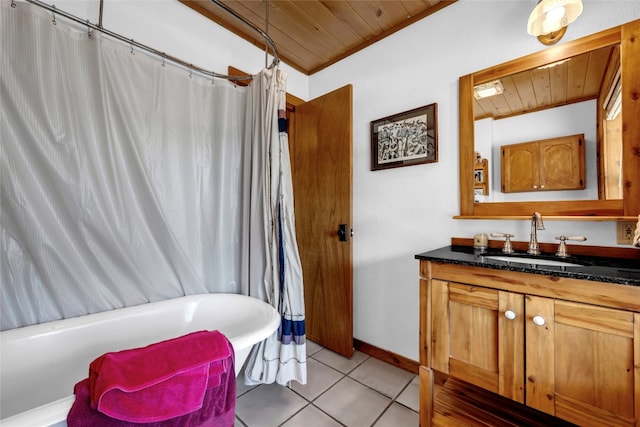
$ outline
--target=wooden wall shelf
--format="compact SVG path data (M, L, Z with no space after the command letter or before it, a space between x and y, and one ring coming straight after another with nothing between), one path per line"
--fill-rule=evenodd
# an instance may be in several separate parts
M474 164L474 189L481 190L483 195L489 195L489 187L488 164L488 159L482 159Z

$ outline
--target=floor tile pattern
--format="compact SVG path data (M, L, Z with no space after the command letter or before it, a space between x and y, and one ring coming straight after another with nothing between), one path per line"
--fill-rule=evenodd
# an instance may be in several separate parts
M302 385L294 381L287 387L276 384L245 386L241 375L237 381L236 421L234 427L418 427L419 395L418 376L356 351L350 360L312 342L307 342L307 385Z

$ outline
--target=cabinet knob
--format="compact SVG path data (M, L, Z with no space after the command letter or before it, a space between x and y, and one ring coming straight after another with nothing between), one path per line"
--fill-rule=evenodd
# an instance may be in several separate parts
M532 319L535 324L539 326L543 326L545 324L545 320L543 316L537 315Z
M510 320L514 320L516 318L516 314L514 311L508 310L504 312L504 315L505 317Z

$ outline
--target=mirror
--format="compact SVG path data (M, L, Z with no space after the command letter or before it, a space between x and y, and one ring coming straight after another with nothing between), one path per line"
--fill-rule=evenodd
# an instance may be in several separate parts
M586 200L602 198L621 199L621 190L598 193L599 184L604 178L605 169L598 166L597 151L603 155L603 165L615 150L597 150L601 146L621 146L621 133L613 131L597 135L597 110L602 103L597 100L606 98L610 110L615 103L614 90L609 91L619 79L619 45L605 47L550 64L506 76L489 83L476 83L474 89L475 115L474 138L476 155L488 160L491 172L489 181L490 195L486 197L475 197L478 202L499 201L566 200L577 199ZM549 140L543 152L533 153L523 149L517 157L509 157L501 147L507 150L539 140ZM504 175L510 164L514 165L519 183L517 192L509 191L511 180ZM584 135L583 141L579 141L575 150L567 149L561 137ZM614 162L618 169L608 168L609 181L620 185L621 165ZM554 164L553 170L539 171L539 165ZM556 153L556 161L549 155L543 160L544 153ZM550 191L554 183L561 191ZM553 140L559 141L555 147L549 146ZM620 117L620 109L616 108L614 112ZM617 123L619 119L602 122Z
M461 212L457 218L510 218L529 217L533 211L540 211L546 216L568 217L572 219L616 219L638 215L640 211L640 154L635 146L640 137L640 125L634 118L640 114L640 97L632 95L640 92L640 46L632 41L640 35L640 19L632 22L465 76L460 78L460 182ZM500 165L492 159L500 151L486 141L486 135L495 136L498 128L511 128L511 134L502 140L510 139L514 143L585 132L587 167L587 180L585 190L521 193L518 199L490 195L499 193ZM605 110L596 106L608 103L610 112L614 105L610 102L618 68L620 70L622 114L618 114L618 122L609 128L604 124ZM488 158L490 196L479 198L476 180L477 157ZM614 126L618 126L619 154L622 169L615 170L616 161L605 162L615 150L606 147L604 141L617 133ZM494 90L483 85L499 81L503 93L493 97L476 99L477 88ZM534 85L539 85L545 90L526 100L526 89L514 89L517 84L523 84L530 87L529 91L535 91ZM571 116L590 116L592 124L567 125ZM563 125L554 130L548 119L552 116L564 116ZM565 85L569 90L559 92L557 82L569 83L573 76L584 82ZM544 116L537 121L545 125L532 124L527 116ZM519 103L513 100L513 91L521 91ZM510 117L493 120L491 116ZM532 114L521 114L525 111L536 111ZM543 101L542 105L537 105L535 99ZM522 124L526 117L527 125Z

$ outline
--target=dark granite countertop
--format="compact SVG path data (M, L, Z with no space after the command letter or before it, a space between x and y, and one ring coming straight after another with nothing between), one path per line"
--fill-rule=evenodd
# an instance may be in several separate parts
M415 255L415 259L489 268L493 269L513 271L601 282L607 282L625 285L640 286L640 261L618 258L596 257L575 255L564 258L558 258L551 254L545 254L534 256L521 252L510 255L502 254L500 250L490 249L482 254L475 254L473 247L452 245ZM580 264L579 266L557 266L515 262L518 257L536 258ZM514 260L511 262L491 259L487 256L508 256Z

